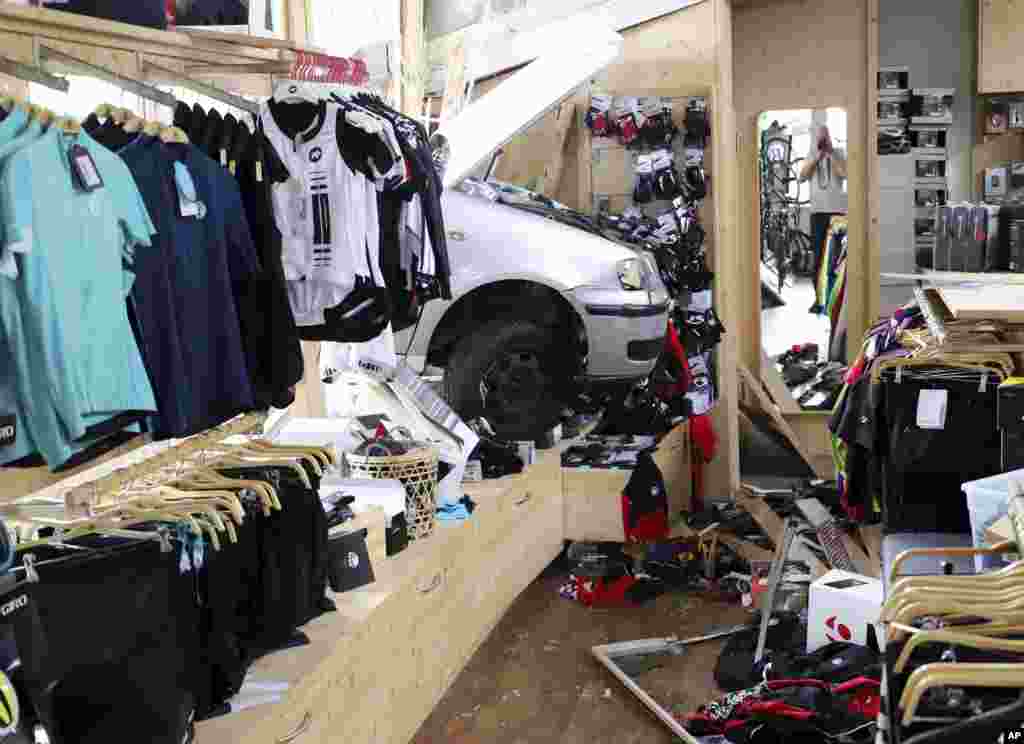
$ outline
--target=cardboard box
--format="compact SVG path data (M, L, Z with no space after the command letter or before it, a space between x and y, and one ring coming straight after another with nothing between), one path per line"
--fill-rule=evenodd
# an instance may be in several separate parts
M812 652L833 641L843 641L865 646L868 642L868 628L878 622L884 597L883 582L862 575L834 569L810 585L809 600L807 652Z

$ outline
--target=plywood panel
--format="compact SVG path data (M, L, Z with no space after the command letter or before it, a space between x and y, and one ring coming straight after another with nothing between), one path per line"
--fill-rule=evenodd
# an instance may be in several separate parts
M1024 42L1024 4L1010 0L979 0L979 43L978 88L981 93L1014 92L1024 90L1024 75L1020 63L1020 51Z
M1015 285L988 285L982 288L941 287L937 289L946 305L955 318L962 320L985 320L989 319L1002 320L1014 323L1024 323L1024 300L1020 287Z
M715 3L704 3L669 15L623 32L625 44L620 64L611 65L595 78L595 83L606 92L623 95L670 95L691 92L699 94L702 89L709 90L716 82L717 67L715 58L717 41L713 32L715 21Z
M734 20L730 1L715 0L711 5L714 12L712 32L717 53L714 87L710 102L712 122L712 137L709 150L711 180L710 195L701 214L711 243L709 250L713 268L717 276L715 284L715 307L728 330L716 352L719 400L711 418L720 442L717 456L705 467L704 494L705 501L730 496L739 487L739 395L738 368L740 364L739 339L746 332L741 323L743 286L741 278L744 265L741 256L741 234L738 228L741 200L736 157L738 144L734 76L734 59L731 51L735 42Z
M751 0L733 9L733 55L737 120L742 135L739 151L740 204L750 205L738 224L743 287L741 359L753 370L760 364L760 290L757 203L757 116L762 110L843 107L848 113L848 150L851 233L850 286L850 338L858 339L866 328L875 300L869 285L878 283L878 275L868 276L874 261L866 255L877 243L868 240L866 190L868 186L867 157L873 156L872 121L868 117L868 0L822 0L812 3L801 0Z

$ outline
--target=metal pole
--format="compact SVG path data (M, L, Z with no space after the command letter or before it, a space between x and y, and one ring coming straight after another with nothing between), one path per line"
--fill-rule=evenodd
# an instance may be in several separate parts
M783 571L797 531L795 521L791 518L787 518L781 542L777 549L769 575L769 584L762 601L760 624L758 639L753 660L755 665L760 663L764 655L769 627L776 597L777 591L782 581Z
M39 84L64 93L69 91L69 82L64 78L52 75L34 66L14 61L4 57L0 57L0 73L23 80Z
M149 72L154 72L163 78L165 82L190 89L208 97L219 101L235 108L254 114L259 114L259 105L242 97L230 93L210 84L185 76L180 73L163 67L146 60L144 64L144 69Z
M40 61L44 67L53 63L79 71L83 73L106 81L129 92L173 109L178 102L173 95L114 72L106 68L89 63L45 46L39 46Z

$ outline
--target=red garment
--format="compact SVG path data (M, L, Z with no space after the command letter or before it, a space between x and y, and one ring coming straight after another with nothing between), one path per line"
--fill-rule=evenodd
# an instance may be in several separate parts
M603 578L592 578L576 576L576 582L577 600L586 606L596 606L619 605L625 604L625 593L637 582L633 576L623 576L609 582Z
M624 531L627 542L653 542L667 538L669 530L667 513L662 509L638 516L632 528L630 527L632 506L629 498L624 493L621 498Z
M658 384L655 389L658 397L667 402L687 393L691 383L691 377L684 347L674 323L670 319L667 324L667 329L663 354L666 359L666 366L677 380L671 384Z
M690 422L690 435L694 456L691 465L691 470L693 487L692 492L692 510L697 513L704 510L704 464L710 462L713 458L717 449L718 439L710 415L703 414L691 417Z

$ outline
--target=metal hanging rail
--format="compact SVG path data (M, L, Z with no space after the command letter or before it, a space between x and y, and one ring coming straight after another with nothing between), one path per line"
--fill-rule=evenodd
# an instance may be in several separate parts
M12 60L5 57L0 57L0 73L26 81L36 83L61 92L66 93L69 89L69 82L64 78L50 74L37 67Z
M184 87L238 109L257 115L259 111L259 104L226 91L210 84L185 76L180 73L145 60L143 64L147 74L154 73L161 78L163 82L177 86Z
M172 95L154 87L126 77L100 66L87 62L45 46L39 45L39 52L40 62L43 67L56 63L61 67L65 67L106 81L129 92L173 109L177 103L177 99Z

